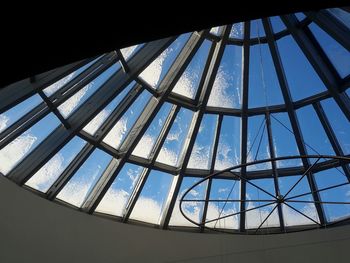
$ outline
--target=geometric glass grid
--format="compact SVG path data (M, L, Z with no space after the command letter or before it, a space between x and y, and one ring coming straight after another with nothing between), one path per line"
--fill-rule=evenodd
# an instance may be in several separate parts
M140 223L166 229L177 229L206 232L209 227L236 233L267 233L286 232L333 225L348 220L350 213L350 169L347 163L328 158L303 158L272 160L288 156L325 155L348 157L350 149L350 72L349 67L350 45L350 14L345 7L277 16L221 26L157 40L111 52L57 69L51 74L40 74L25 85L16 83L0 89L0 174L20 185L49 199L88 213L108 217L118 221ZM197 182L207 176L225 169L222 173L189 192L194 202L187 204L186 210L197 224L186 221L179 209L181 196ZM277 207L264 204L268 191L277 199L296 184L290 195L302 195L289 207L279 201ZM263 159L270 160L245 167L239 165ZM252 181L257 187L248 186L245 180L240 180L237 175ZM225 203L225 198L240 200L237 204ZM316 162L315 167L303 177L304 172ZM202 202L209 199L216 199L214 203ZM265 205L256 211L251 208ZM234 170L228 169L234 166L241 166ZM218 220L218 214L226 217Z

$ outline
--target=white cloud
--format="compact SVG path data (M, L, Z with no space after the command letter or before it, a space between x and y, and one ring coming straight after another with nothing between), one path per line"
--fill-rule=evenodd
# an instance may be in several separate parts
M219 188L218 191L218 193L221 193L226 192L230 189L226 188Z
M58 107L58 109L63 116L65 118L69 116L72 111L76 108L80 101L88 90L93 84L93 82L90 83L81 89L72 96L66 101Z
M192 221L197 222L199 223L200 221L202 203L198 202L183 202L182 205L183 210L187 217L191 219ZM177 199L173 211L169 224L169 225L178 226L196 226L186 219L181 213L179 207L179 203L180 205L179 199ZM178 196L182 196L182 193L181 195Z
M313 222L304 216L285 205L283 205L283 212L285 225L289 226L298 225L314 224L314 222ZM320 222L319 221L315 207L313 204L307 204L301 208L296 209L303 213L318 222Z
M221 65L215 79L211 93L208 101L208 105L211 106L221 107L228 108L232 108L235 106L233 102L234 102L234 99L232 95L230 96L228 92L228 88L230 87L229 82L233 82L233 76L228 74L223 69ZM240 101L239 97L237 101Z
M201 146L197 144L195 144L192 151L189 161L188 166L190 168L194 168L207 169L209 164L209 146Z
M130 168L129 170L128 168L127 174L132 183L130 187L130 190L133 189L136 183L142 169L140 166L139 168L135 170L135 169Z
M70 74L56 82L52 84L43 90L46 95L49 96L56 92L58 90L64 85L70 81L75 75L75 72L74 72Z
M66 185L57 196L57 198L63 200L76 206L79 207L82 205L87 195L92 184L95 180L101 169L101 166L98 166L97 169L93 169L86 171L84 171L84 175L78 174L74 175L80 177L78 178L73 177Z
M256 209L246 212L246 228L255 228L259 226L265 219L269 214L273 208L274 208L275 204L264 207ZM279 220L277 208L274 211L265 222L262 226L263 227L272 227L279 226ZM252 202L248 202L247 209L251 209L255 207L256 207ZM260 203L262 204L257 204L259 205L263 205L266 203Z
M120 50L125 60L127 60L134 51L138 46L139 45L132 45L134 46L127 47Z
M1 114L0 117L0 132L2 132L7 126L8 121L10 120L9 117L5 116L7 115Z
M37 139L38 138L30 134L23 134L18 137L13 141L10 143L0 151L0 172L4 174L5 175L25 156L31 148Z
M103 141L109 145L114 148L117 148L120 144L121 143L123 138L125 135L127 128L127 121L128 119L124 117L122 117L114 126L106 136L103 140Z
M177 155L174 151L170 150L165 147L162 147L161 152L160 150L159 154L157 158L157 161L162 163L174 166L176 166L177 162Z
M239 163L239 154L235 148L234 151L233 155L234 160L230 157L230 153L233 151L232 147L225 143L220 142L218 146L217 157L216 156L215 169L218 170L223 170L227 168L231 167Z
M194 86L195 80L199 78L198 74L194 73L190 74L189 72L185 71L180 78L176 84L172 91L174 92L190 98L193 98L195 94L195 89L196 87Z
M129 193L124 190L115 190L111 188L107 192L96 209L97 212L101 212L103 213L110 214L118 216L122 216L123 215L123 211L125 207L129 197Z
M215 27L211 28L210 33L217 35L218 35L220 27L218 26L219 27Z
M62 172L64 168L63 165L64 160L63 156L59 153L52 158L37 172L26 182L26 185L44 192L50 187Z
M215 221L206 224L207 227L215 228L234 229L238 229L238 224L239 220L237 214L236 216L232 216L228 217ZM237 212L236 210L232 208L228 209L227 208L222 211L222 208L216 205L211 202L211 203L208 204L208 208L207 212L206 221L213 220L226 215L232 214Z
M149 155L152 149L155 142L155 138L152 136L148 134L145 134L138 143L134 150L132 154L138 156L146 158L148 158Z
M158 202L153 199L144 197L141 196L136 203L134 208L130 216L131 219L134 219L151 223L158 224L160 219L161 211L162 210L161 206Z
M92 135L94 135L97 130L99 129L102 124L106 119L109 115L110 113L110 111L104 109L89 122L83 129L85 131Z
M143 79L153 87L156 87L160 79L160 76L162 72L162 69L164 61L172 50L168 48L164 51L147 67L139 76Z

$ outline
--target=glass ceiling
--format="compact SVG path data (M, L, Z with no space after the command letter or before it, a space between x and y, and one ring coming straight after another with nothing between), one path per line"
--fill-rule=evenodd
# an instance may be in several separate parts
M129 47L63 67L50 74L43 74L27 84L14 84L0 90L0 174L46 198L92 214L109 217L117 221L146 224L164 229L175 229L207 232L208 228L228 231L234 233L265 233L287 232L330 226L350 219L350 169L347 163L328 158L302 158L273 160L277 157L308 155L350 156L350 14L347 9L335 8L321 11L278 16L211 28ZM198 184L186 196L193 201L182 203L182 210L195 224L183 217L179 209L180 200L184 193L204 177L224 169L228 170ZM274 206L267 203L271 196L278 198L288 195L293 197L290 203L280 202ZM230 169L234 166L263 159L271 159L266 162Z

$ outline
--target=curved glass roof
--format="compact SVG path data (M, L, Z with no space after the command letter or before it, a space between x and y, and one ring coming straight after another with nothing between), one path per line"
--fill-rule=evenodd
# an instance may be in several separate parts
M118 221L144 224L166 229L206 231L205 227L229 230L233 233L266 233L287 232L328 226L348 220L350 213L350 168L346 162L329 159L300 158L274 161L275 157L314 155L350 156L350 13L345 9L335 8L319 11L278 16L216 27L198 32L187 33L118 50L60 68L14 84L0 90L0 174L44 197L89 213L108 217ZM205 176L238 165L264 159L272 159L267 162L252 165L233 171L228 170L200 184L189 192L192 201L182 205L186 215L202 227L197 226L184 218L179 209L180 199L184 192ZM267 192L279 198L290 191L296 200L288 205L282 202L273 207L265 204ZM229 215L223 219L217 220L221 215ZM226 202L229 198L237 202Z

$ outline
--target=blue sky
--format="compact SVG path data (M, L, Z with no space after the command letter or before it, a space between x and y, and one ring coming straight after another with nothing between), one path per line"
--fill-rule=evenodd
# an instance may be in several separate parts
M208 170L212 162L215 135L219 136L218 147L214 165L216 171L241 163L241 118L224 114L221 129L217 131L219 115L205 113L203 117L191 151L188 168ZM248 108L262 107L269 106L284 103L268 44L250 46ZM293 38L288 35L277 41L278 47L293 101L300 100L327 90L325 86ZM236 109L242 108L242 81L243 47L238 45L226 45L208 101L208 106ZM61 123L51 112L0 150L0 172L6 175L29 154ZM177 180L173 175L152 169L149 173L147 180L131 215L132 219L158 224L171 187ZM113 157L100 149L96 149L69 181L57 197L76 206L80 206ZM126 205L146 167L126 162L123 166L112 185L95 211L122 216ZM185 143L189 138L189 128L194 120L195 112L180 105L180 109L155 161L180 168ZM75 136L25 184L42 192L47 191L87 142ZM309 104L295 111L308 154L320 153L334 155L334 151L313 107ZM204 40L183 73L172 92L194 99L197 93L205 64L212 44L211 40ZM152 95L144 89L102 140L117 150L130 132ZM138 76L156 90L192 33L188 33L180 36ZM292 130L288 114L284 112L271 114L271 126L274 150L277 156L298 155L299 153L294 135L287 129ZM350 72L350 53L316 25L311 23L309 28L341 78L348 76ZM269 158L270 153L264 115L248 117L248 124L248 160ZM161 107L134 150L132 154L148 159L174 104L166 101ZM117 62L57 108L66 119L102 86L121 66ZM345 155L350 153L349 122L334 100L330 98L320 102ZM35 94L0 115L0 134L39 104L43 102L39 95ZM137 82L133 81L82 129L93 136L112 112L125 98ZM232 180L214 179L210 195L212 199L239 198L239 184ZM203 203L195 201L204 198L207 185L205 181L188 194L194 201L186 204L185 210L191 218L198 221L202 217ZM347 181L340 168L316 173L315 179L318 189ZM350 201L350 187L346 186L320 192L321 201ZM334 221L349 215L350 205L324 205L327 220ZM255 228L274 207L273 205L247 213L246 227ZM43 90L49 97L86 69L93 61ZM283 209L286 225L308 224L312 222L284 205ZM293 207L318 220L313 203L291 203ZM284 194L299 179L300 175L279 178L280 191ZM250 184L247 188L247 199L271 198ZM216 217L223 208L223 203L213 203L208 206L207 221ZM238 228L239 216L218 221L216 227ZM261 36L265 35L260 19L251 23L251 37ZM253 180L259 186L274 194L273 178ZM176 206L169 225L192 225L183 219ZM182 182L178 198L199 179L194 177L185 177ZM289 196L311 192L305 177ZM143 44L121 50L127 60L143 48ZM243 23L236 23L232 29L230 36L239 39L243 37ZM271 21L273 29L276 33L286 28L279 17L272 17ZM278 168L300 166L300 160L277 161ZM233 213L239 209L238 203L227 203L221 215ZM350 26L349 17L338 10L332 10L346 26ZM275 226L280 223L275 211L264 226ZM271 168L270 162L248 167L249 171ZM309 201L313 199L310 194L296 200ZM250 209L264 202L249 202ZM302 14L297 14L298 18L302 20ZM258 150L259 139L262 143Z

